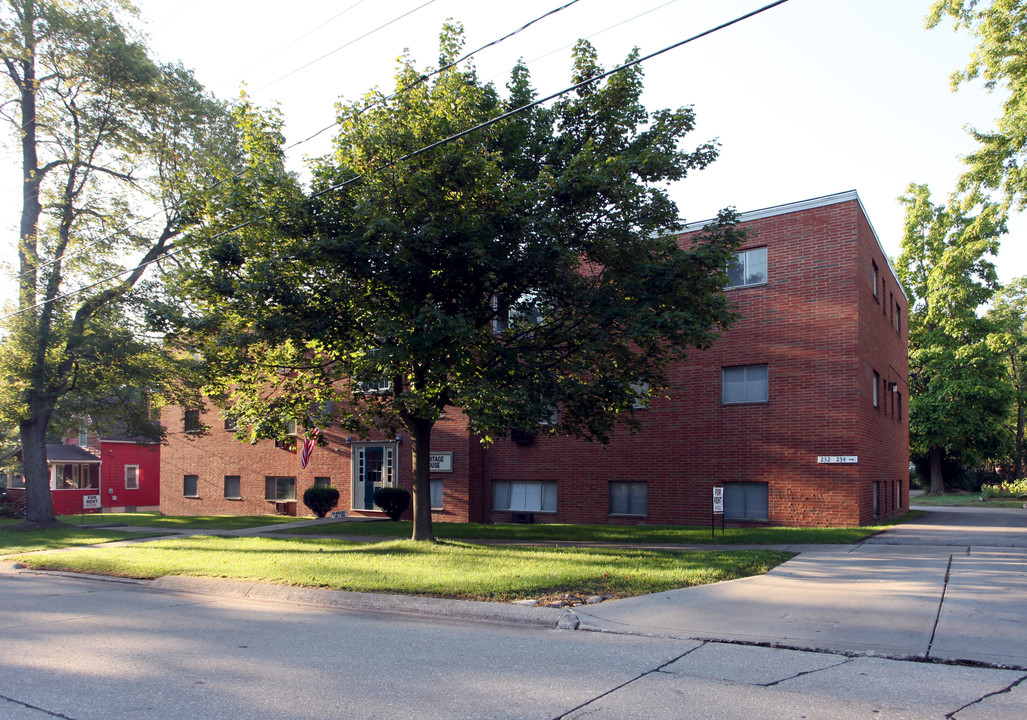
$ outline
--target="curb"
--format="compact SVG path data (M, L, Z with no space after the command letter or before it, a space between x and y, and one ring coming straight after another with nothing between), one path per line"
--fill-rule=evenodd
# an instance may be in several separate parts
M554 608L426 597L378 594L289 586L223 579L180 576L166 576L145 583L148 587L165 590L261 600L296 603L368 613L384 613L433 617L481 622L539 626L551 629L577 629L580 621L572 612Z

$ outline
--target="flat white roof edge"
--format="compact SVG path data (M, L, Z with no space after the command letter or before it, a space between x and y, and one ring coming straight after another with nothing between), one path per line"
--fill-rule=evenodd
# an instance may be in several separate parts
M778 205L746 212L739 213L739 222L747 222L779 215L802 211L854 200L858 203L886 263L901 293L908 304L908 296L882 243L856 190L850 190L842 192L790 203ZM715 220L715 217L706 220L684 224L680 232L693 232L701 229Z

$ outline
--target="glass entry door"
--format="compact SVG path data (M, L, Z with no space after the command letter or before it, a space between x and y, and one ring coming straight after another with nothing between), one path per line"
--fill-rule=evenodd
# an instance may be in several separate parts
M357 448L354 459L353 508L359 510L371 510L375 507L373 497L374 490L379 487L390 486L394 484L394 466L395 450L394 446L368 445Z

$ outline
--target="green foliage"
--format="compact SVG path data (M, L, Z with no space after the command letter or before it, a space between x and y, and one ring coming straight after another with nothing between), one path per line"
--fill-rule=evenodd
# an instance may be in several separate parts
M209 97L186 69L156 62L133 26L134 10L121 0L100 0L87 4L48 0L9 0L0 7L0 95L5 110L0 116L20 154L20 162L10 164L24 190L18 245L18 315L6 321L0 346L0 424L20 429L30 521L53 522L45 460L45 442L52 423L61 430L78 425L85 415L111 420L119 431L160 439L153 406L188 396L191 363L180 360L170 342L159 343L147 337L143 320L159 289L143 281L145 266L166 254L189 221L189 193L207 182L212 169L232 164L234 136L222 105Z
M1010 392L996 340L994 324L979 311L993 297L998 285L992 258L997 251L999 238L1005 231L1005 216L1000 207L972 196L962 199L952 198L948 206L932 204L927 186L911 184L902 200L906 207L906 226L897 271L909 296L910 391L909 406L911 449L914 457L931 458L931 493L942 492L941 460L947 456L965 467L978 465L994 455L1002 440L1002 423L1009 409Z
M373 495L374 503L383 510L392 521L398 521L402 514L409 508L411 501L411 497L410 492L403 488L391 487L381 487L375 489Z
M311 510L319 518L323 518L333 509L337 506L340 498L340 494L338 488L326 487L311 487L304 491L302 499L305 506Z
M211 387L258 438L269 431L266 418L307 417L319 427L334 421L353 433L408 431L415 455L415 537L431 538L427 461L432 427L448 407L461 408L472 432L488 442L514 428L608 440L616 429L634 428L635 383L644 378L656 394L668 391L668 369L694 348L707 348L733 317L722 291L727 263L741 236L725 211L692 248L683 251L669 234L679 224L678 213L664 186L712 163L717 148L709 142L687 151L680 146L696 120L690 107L649 113L641 103L642 75L638 68L620 72L546 108L538 107L426 151L422 149L525 104L535 96L525 67L515 67L505 99L471 69L451 68L428 80L409 58L403 58L393 99L372 92L364 102L341 106L334 153L314 163L313 193L307 196L281 166L279 119L246 107L240 115L248 175L220 186L203 215L215 219L192 236L199 250L185 262L181 291L193 304L187 327L218 377ZM591 46L580 42L575 51L575 78L593 77L601 72ZM457 28L446 27L442 40L442 64L455 58L463 42ZM557 407L557 421L542 425Z
M966 29L979 43L973 52L966 68L952 75L953 87L980 79L989 91L999 91L1004 95L1003 112L994 129L982 130L974 128L969 131L980 147L965 158L968 167L961 181L962 189L1000 189L1007 203L1021 209L1027 206L1027 174L1023 170L1027 156L1027 65L1023 62L1027 54L1027 2L1023 0L935 0L927 17L927 26L933 28L940 24L944 16L948 16L958 28Z
M1027 479L1023 479L1007 481L998 484L984 485L981 488L981 498L1023 498L1027 497Z
M1004 423L1006 437L1002 455L994 459L1011 470L1014 479L1024 477L1027 460L1027 443L1024 438L1027 427L1027 277L1020 277L1011 281L998 292L988 311L988 319L995 324L996 338L995 344L1003 358L1008 382L1013 393L1009 412Z

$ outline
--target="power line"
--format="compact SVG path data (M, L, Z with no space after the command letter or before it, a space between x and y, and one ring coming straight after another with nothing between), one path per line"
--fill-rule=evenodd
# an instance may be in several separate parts
M254 90L254 94L274 85L283 80L305 69L369 36L435 2L435 0L429 0L415 8L352 40L309 62L262 86Z
M428 145L374 168L371 172L376 173L454 141L569 93L599 81L616 73L635 66L680 47L739 23L788 2L788 0L777 0L762 7L659 50L626 63L540 99L526 104ZM172 257L186 250L188 246L183 246L150 260L97 281L89 285L2 316L1 321L90 290L125 275L147 267L164 259ZM362 174L313 194L312 199L337 190L363 178L367 174ZM251 219L215 234L210 239L218 239L253 224L257 219Z
M422 75L415 81L406 85L390 95L380 100L370 102L356 114L362 114L378 103L386 102L439 74L467 60L486 49L497 45L520 33L540 21L576 4L580 0L571 0L563 5L553 9L525 23L515 30L474 50L451 62L433 71ZM91 249L83 248L40 264L14 277L21 278L62 261L67 258L72 258ZM310 136L283 148L286 153L312 140L321 134L337 126L338 122L333 122ZM110 240L128 229L122 228L104 237L101 241ZM160 211L129 226L129 228L154 219L161 212ZM332 21L365 0L359 1L326 22ZM212 189L224 181L220 181L206 189ZM242 173L237 173L236 178Z

